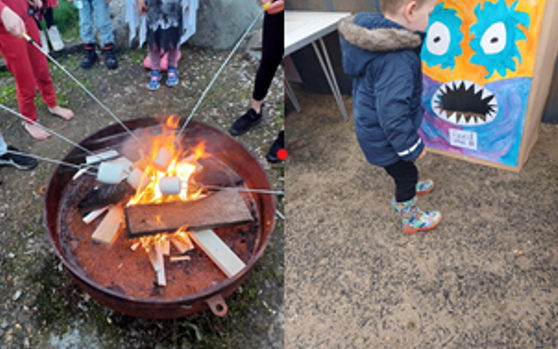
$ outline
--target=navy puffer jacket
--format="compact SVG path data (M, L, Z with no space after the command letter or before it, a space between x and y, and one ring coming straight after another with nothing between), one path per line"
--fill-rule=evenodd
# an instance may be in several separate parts
M425 147L417 132L421 124L424 110L421 104L422 84L422 75L420 51L424 34L412 32L378 14L368 13L360 13L355 16L342 20L339 24L344 72L354 78L353 89L354 121L358 141L368 161L372 164L384 167L395 163L400 160L411 161L417 158Z

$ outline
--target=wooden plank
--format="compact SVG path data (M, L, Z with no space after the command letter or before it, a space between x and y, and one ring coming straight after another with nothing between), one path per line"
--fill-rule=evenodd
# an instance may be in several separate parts
M103 243L108 245L112 245L116 238L121 225L124 212L123 207L119 205L117 206L111 206L108 212L101 223L94 232L92 236L92 239L97 242Z
M92 222L105 212L109 207L107 206L93 211L88 214L82 219L84 223L89 224Z
M212 230L205 230L191 233L191 236L194 241L208 256L225 274L229 278L233 277L239 273L246 265Z
M535 64L533 72L531 89L528 102L518 163L519 168L522 168L528 159L530 153L538 138L542 115L549 91L552 80L552 74L558 52L558 40L556 40L556 34L558 31L558 2L554 0L546 0L546 5L541 26L541 31L538 40L538 45Z
M177 238L172 238L171 241L172 243L179 252L179 253L183 254L192 249L192 247L187 245L180 240L176 239Z
M475 158L452 152L434 148L427 147L426 149L427 153L429 153L441 155L478 164L482 165L496 168L513 172L519 172L521 168L506 165L482 159Z
M190 261L191 259L191 257L189 256L174 256L170 257L170 259L171 262Z
M236 191L227 190L218 192L205 198L189 202L178 202L161 204L135 205L126 208L126 222L128 233L128 238L135 238L146 235L175 231L183 227L188 227L188 231L195 231L245 223L254 220L242 196Z

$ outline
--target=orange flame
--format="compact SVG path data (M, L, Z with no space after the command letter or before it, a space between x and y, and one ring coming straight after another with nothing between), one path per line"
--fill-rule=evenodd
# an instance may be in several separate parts
M133 198L129 201L128 206L140 204L155 204L179 201L189 201L197 199L203 190L192 188L188 183L192 174L200 171L202 167L197 162L198 159L206 157L205 150L205 146L203 142L199 144L193 149L182 150L180 145L175 143L175 132L168 132L178 128L179 124L180 118L171 115L162 126L163 132L153 138L151 147L150 154L146 154L147 164L142 170L146 176L150 179L150 183L142 190L138 190ZM167 177L179 177L182 183L179 195L163 195L159 188L159 183L161 179ZM153 162L156 158L161 148L163 147L170 151L173 156L172 161L165 172L159 171L153 166ZM154 236L141 237L140 240L143 247L148 252L150 247L157 243L162 242L169 238L167 234L158 234ZM175 234L187 243L188 241L184 231L178 230ZM159 223L161 218L157 217ZM186 238L182 238L185 234Z

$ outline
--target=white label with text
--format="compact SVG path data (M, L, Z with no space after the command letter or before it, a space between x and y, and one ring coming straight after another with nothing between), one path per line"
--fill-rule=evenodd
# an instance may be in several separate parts
M450 129L450 144L456 147L465 148L475 150L477 150L477 133L460 130L454 129Z

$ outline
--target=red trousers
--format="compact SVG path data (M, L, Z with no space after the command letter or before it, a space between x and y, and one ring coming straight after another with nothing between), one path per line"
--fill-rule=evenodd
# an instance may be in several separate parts
M33 121L37 121L37 117L34 102L37 86L39 90L43 100L48 107L52 108L57 105L55 91L50 75L47 57L35 47L23 39L14 36L4 30L0 32L0 53L3 57L9 70L11 71L15 78L18 102L20 113ZM25 16L24 21L28 35L36 42L40 44L40 38L37 26L31 16Z

